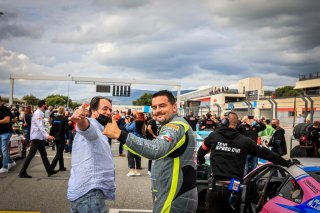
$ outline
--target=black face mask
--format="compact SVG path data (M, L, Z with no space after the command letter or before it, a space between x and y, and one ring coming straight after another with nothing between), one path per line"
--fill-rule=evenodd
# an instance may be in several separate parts
M111 117L106 116L102 114L99 114L99 117L95 119L103 126L107 125L107 123L111 123L112 121Z
M272 128L276 129L278 127L274 124L270 125L272 126Z

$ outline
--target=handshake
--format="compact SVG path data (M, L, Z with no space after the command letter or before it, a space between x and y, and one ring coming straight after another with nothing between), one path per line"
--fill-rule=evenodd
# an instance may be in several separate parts
M301 164L299 160L295 159L288 159L287 162L287 167L289 167L295 164Z

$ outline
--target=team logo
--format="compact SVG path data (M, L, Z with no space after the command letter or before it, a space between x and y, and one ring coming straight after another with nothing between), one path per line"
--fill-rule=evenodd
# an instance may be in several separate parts
M170 129L174 131L178 131L179 130L179 126L174 124L169 123L165 125L166 130L167 129Z

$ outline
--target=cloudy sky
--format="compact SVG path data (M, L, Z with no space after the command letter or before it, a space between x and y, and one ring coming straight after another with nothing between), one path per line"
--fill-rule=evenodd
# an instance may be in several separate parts
M9 96L9 74L52 75L115 78L171 80L181 82L182 89L194 89L204 86L212 85L223 86L235 84L238 80L249 77L262 76L266 90L286 85L294 85L300 74L320 72L320 0L154 0L61 0L51 1L29 0L0 0L0 11L4 13L0 17L0 95ZM14 94L17 98L27 94L32 94L41 98L53 93L67 94L68 82L16 80ZM97 94L94 86L69 83L71 99L79 99ZM132 89L164 89L164 86L133 85Z

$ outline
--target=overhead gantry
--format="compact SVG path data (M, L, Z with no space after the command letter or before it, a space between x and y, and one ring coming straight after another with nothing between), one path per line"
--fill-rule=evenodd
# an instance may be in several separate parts
M76 77L68 75L69 76L58 76L36 75L29 75L11 74L10 77L10 88L9 101L9 105L13 105L14 84L14 80L20 79L27 80L37 80L60 81L67 81L74 82L77 84L131 84L157 85L174 86L177 88L177 105L179 108L180 101L181 87L181 83L176 81L162 80L140 79L125 79L109 78L87 77Z

